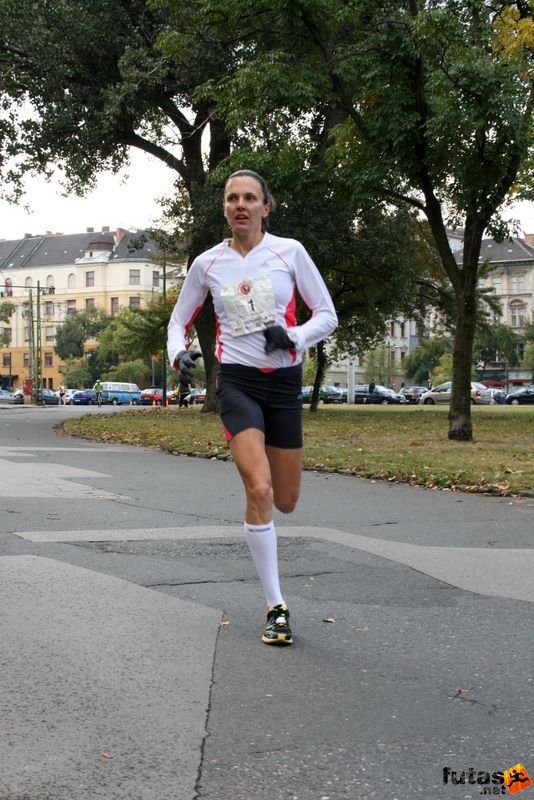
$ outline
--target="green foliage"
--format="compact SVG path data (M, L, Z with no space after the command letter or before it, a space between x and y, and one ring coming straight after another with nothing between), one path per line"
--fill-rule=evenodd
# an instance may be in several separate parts
M58 330L56 335L55 350L58 356L65 361L69 359L83 357L85 349L85 345L88 340L97 338L102 330L109 324L109 318L101 309L91 308L84 311L75 311Z
M521 369L530 371L534 381L534 341L530 341L526 346L524 352L523 358L521 362Z
M431 378L433 387L451 380L452 373L453 359L452 353L448 352L443 354L435 367Z
M3 301L5 302L0 302L0 322L7 323L9 322L11 317L14 312L16 307L14 303L7 301Z
M77 388L92 387L94 381L94 377L90 366L84 357L67 359L65 364L64 381L67 386L73 388Z
M100 377L103 379L113 381L119 381L135 383L142 385L148 385L150 381L150 368L144 360L139 359L128 361L124 361L113 367L105 374Z
M405 358L403 362L403 368L407 379L414 382L417 385L424 385L431 377L433 380L433 373L437 368L443 355L448 354L452 352L452 341L448 338L441 336L437 336L430 338L421 340L419 347ZM449 368L449 375L443 380L449 380L451 373Z
M518 342L518 336L507 326L499 323L484 326L478 330L475 339L473 349L473 363L476 365L480 363L483 365L491 361L506 361L510 367L516 367L519 362L517 350Z

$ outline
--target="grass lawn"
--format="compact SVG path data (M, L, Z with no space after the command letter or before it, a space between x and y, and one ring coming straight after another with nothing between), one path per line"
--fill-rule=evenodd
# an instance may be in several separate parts
M468 443L448 441L448 407L412 406L403 407L354 405L350 406L321 406L314 415L304 408L304 468L344 471L363 476L455 490L485 492L507 495L527 493L534 495L534 407L474 406L472 412L475 441ZM140 409L111 414L95 413L65 423L64 428L70 434L102 441L160 448L171 453L217 458L228 457L229 452L218 416L201 413L200 407L185 409L171 407Z

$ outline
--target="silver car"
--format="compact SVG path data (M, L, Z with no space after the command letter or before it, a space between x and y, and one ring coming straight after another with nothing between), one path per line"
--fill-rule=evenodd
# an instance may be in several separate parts
M444 403L450 403L452 388L452 382L448 381L435 387L425 392L419 399L419 404L423 404L430 405ZM471 404L491 404L491 391L483 384L479 382L471 382Z

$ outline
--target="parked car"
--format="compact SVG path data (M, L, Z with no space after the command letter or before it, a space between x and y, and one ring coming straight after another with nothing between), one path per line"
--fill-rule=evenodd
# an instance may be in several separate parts
M319 390L319 401L328 404L339 404L347 402L346 394L342 390L337 387L328 385L322 385ZM313 386L306 386L302 388L302 403L310 403L311 401L313 390Z
M433 405L433 404L450 403L452 388L452 382L448 381L433 388L425 392L419 399L419 403ZM490 404L491 400L491 392L484 384L477 382L471 382L471 404Z
M24 402L24 398L16 394L7 390L0 389L0 402L4 404L20 404Z
M192 388L189 394L186 398L186 401L189 405L202 404L205 402L206 394L206 390L199 388Z
M387 405L392 404L406 404L407 401L404 395L400 394L389 388L382 385L376 384L373 394L368 397L367 403Z
M155 405L160 406L164 404L163 389L159 387L151 387L141 391L140 401L142 405ZM168 404L176 404L177 400L176 396L171 388L167 388L167 398Z
M369 395L368 384L362 385L356 385L354 389L354 403L358 404L362 404L367 403L369 399Z
M504 404L506 400L506 392L499 388L493 387L489 387L490 397L490 404Z
M63 396L63 403L65 404L69 404L71 400L72 396L76 390L77 389L67 388Z
M60 397L58 392L47 388L43 388L42 393L42 402L46 405L59 405L60 401Z
M420 398L424 393L428 391L428 387L420 386L408 386L400 389L398 394L402 394L406 399L406 402L410 404L417 404Z
M68 404L77 405L92 405L96 403L96 393L91 389L84 389L82 390L77 390L70 393L70 399L68 400Z
M505 399L506 404L515 405L534 404L534 385L527 386L524 386L508 394Z

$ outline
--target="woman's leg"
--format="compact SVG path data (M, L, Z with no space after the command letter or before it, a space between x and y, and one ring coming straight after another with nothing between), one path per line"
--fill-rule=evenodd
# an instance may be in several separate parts
M269 461L274 503L275 507L283 513L291 513L295 508L300 495L302 464L302 448L289 449L270 446L266 446L266 454Z
M245 486L246 498L246 509L244 527L247 542L264 591L267 607L272 608L284 603L279 581L276 530L272 519L273 497L269 462L265 452L263 433L256 429L248 429L236 435L229 443L232 455Z
M252 524L260 524L272 521L273 495L270 464L265 449L263 432L257 429L249 428L235 435L229 443L232 456L244 484L246 496L246 521Z

